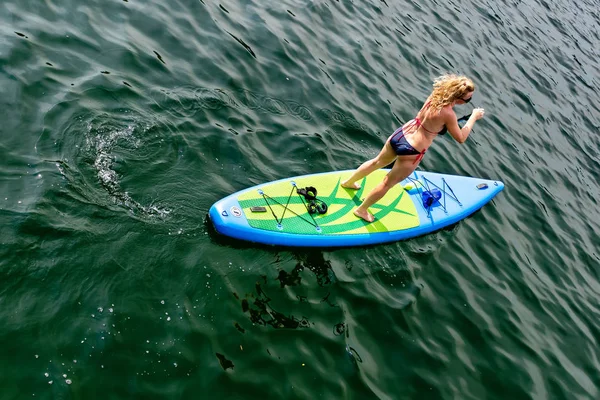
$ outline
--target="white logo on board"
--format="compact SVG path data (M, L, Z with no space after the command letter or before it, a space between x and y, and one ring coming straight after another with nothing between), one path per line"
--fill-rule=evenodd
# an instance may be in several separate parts
M240 217L242 216L242 211L236 206L232 206L230 210L232 215L239 218Z

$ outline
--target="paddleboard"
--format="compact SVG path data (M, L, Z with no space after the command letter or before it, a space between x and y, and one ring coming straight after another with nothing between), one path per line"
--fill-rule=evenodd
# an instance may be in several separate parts
M353 211L373 188L380 183L389 170L380 169L358 182L362 187L358 190L345 189L339 185L352 174L354 170L328 172L293 177L257 185L234 193L214 203L209 210L209 217L218 233L234 238L263 244L305 247L342 247L368 245L402 240L427 234L456 223L480 209L503 189L504 185L501 181L420 171L416 171L406 179L388 191L386 195L369 209L376 219L371 224L354 215ZM316 200L312 198L313 188L316 193ZM308 196L304 194L308 187Z

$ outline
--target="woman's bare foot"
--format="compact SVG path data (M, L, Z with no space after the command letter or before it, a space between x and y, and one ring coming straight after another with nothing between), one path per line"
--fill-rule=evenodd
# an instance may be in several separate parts
M363 211L359 209L361 208L356 208L354 211L354 215L370 223L374 221L375 217L367 211Z
M348 184L346 180L345 182L342 182L341 185L344 189L345 188L353 190L358 190L362 187L356 183Z

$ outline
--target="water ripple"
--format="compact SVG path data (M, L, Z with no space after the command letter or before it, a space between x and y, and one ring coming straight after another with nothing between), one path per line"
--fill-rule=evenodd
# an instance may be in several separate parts
M597 177L600 173L599 39L600 13L595 0L474 2L308 1L262 4L258 2L160 1L7 2L0 17L0 85L4 89L0 179L0 261L1 338L9 353L0 359L0 379L5 397L92 397L101 391L111 397L194 398L205 392L216 398L503 398L599 398L600 266ZM443 231L409 241L365 248L296 251L258 246L215 236L205 216L213 201L251 185L300 174L353 168L378 153L387 135L415 115L431 88L432 78L446 72L466 73L478 86L473 103L487 111L462 147L446 136L437 139L420 166L427 170L503 180L507 189L475 215ZM457 114L468 113L471 106L457 106Z

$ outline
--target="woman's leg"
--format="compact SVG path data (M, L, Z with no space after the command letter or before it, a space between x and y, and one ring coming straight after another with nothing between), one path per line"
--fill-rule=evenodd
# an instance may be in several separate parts
M354 214L368 222L374 222L374 216L368 212L368 208L379 200L395 185L399 183L411 174L415 170L419 163L414 161L416 157L420 160L420 156L399 156L398 157L392 169L376 187L369 193L360 206L355 209Z
M341 183L341 186L345 188L359 190L360 186L354 182L361 179L378 169L382 168L393 162L396 157L396 155L390 144L388 139L379 154L374 158L363 163L348 179Z

